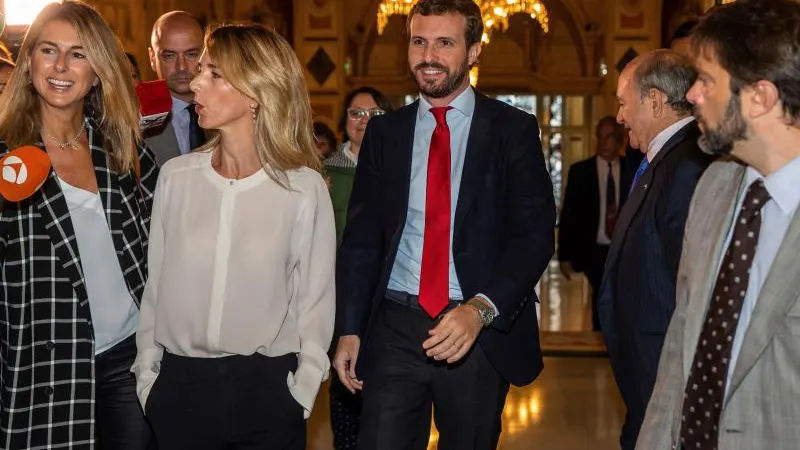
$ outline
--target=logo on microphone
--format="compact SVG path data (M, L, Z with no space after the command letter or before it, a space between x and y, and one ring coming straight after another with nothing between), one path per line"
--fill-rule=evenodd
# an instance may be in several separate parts
M14 155L10 155L3 160L2 173L3 180L9 183L20 185L25 183L28 178L28 169L22 159Z
M2 170L2 178L0 178L0 197L11 202L18 202L28 198L38 191L48 177L51 167L48 155L37 146L22 146L7 152L0 160L0 170Z

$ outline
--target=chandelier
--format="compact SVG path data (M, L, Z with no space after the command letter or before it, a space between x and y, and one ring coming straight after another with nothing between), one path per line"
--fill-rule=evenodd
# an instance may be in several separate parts
M484 32L482 38L483 43L488 44L493 30L505 31L508 27L509 17L515 14L523 14L528 15L539 23L546 34L549 30L549 18L547 10L540 0L474 0L480 8L484 25ZM408 15L416 0L382 0L379 6L377 18L377 32L382 35L391 15Z

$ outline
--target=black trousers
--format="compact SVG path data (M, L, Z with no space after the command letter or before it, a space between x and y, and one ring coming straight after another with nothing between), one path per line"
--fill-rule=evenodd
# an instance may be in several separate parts
M331 426L333 434L333 444L335 450L356 450L362 406L362 399L360 393L352 394L346 389L334 372L330 378L330 387L329 391L330 401L330 414Z
M501 415L509 385L492 366L478 344L458 363L451 365L428 358L421 345L429 336L428 332L436 323L423 311L396 304L386 298L381 304L372 333L360 361L364 366L359 369L364 381L362 418L358 444L360 450L425 450L428 444L432 412L439 435L438 450L495 450L501 431Z
M609 246L596 244L591 250L591 261L590 266L585 270L585 275L591 287L592 291L591 301L592 307L592 323L593 331L600 331L600 326L599 315L597 307L597 301L603 277L606 259L608 254Z
M306 427L303 408L297 403L288 390L287 375L297 369L297 356L292 354L275 357L268 357L258 354L247 356L240 355L218 358L190 358L173 355L165 352L158 377L150 392L145 408L146 414L152 424L160 450L306 450Z
M96 357L95 366L96 400L96 425L98 445L99 450L148 450L154 448L154 440L151 429L146 421L137 397L135 377L130 370L137 353L135 335L128 338Z

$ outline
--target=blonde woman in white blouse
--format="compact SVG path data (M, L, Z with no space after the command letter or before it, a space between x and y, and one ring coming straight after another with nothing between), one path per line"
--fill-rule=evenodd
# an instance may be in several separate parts
M211 140L195 152L170 160L162 168L154 199L149 254L149 277L142 303L135 371L139 398L156 434L160 450L183 449L305 449L305 423L330 366L327 353L334 326L334 264L336 243L332 208L316 152L309 101L300 65L292 49L281 37L257 25L225 25L208 33L198 75L191 83L201 127L211 130Z

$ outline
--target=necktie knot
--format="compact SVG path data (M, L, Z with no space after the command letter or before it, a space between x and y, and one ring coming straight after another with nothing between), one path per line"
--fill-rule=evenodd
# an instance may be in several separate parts
M765 203L769 201L771 197L764 184L763 180L759 179L751 184L748 188L742 205L740 215L749 219L751 218L759 212Z
M431 113L433 114L437 124L437 126L447 126L446 117L446 112L453 108L449 106L445 106L443 107L434 107L430 109Z

